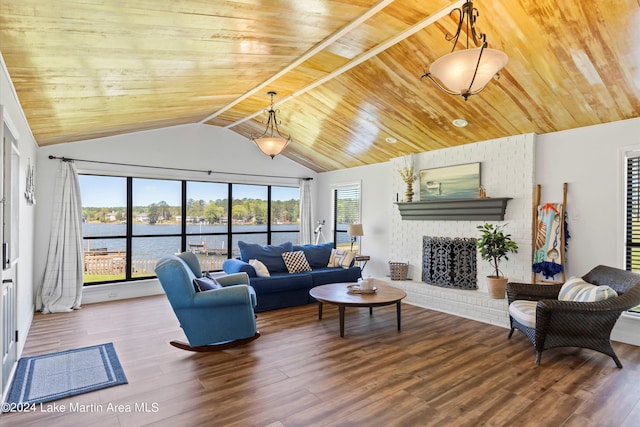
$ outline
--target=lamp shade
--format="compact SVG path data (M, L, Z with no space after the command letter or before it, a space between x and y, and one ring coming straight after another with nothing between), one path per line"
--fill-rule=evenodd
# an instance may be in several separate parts
M349 224L347 234L350 236L363 236L363 229L362 224Z
M444 86L452 92L460 94L471 93L475 93L483 89L488 83L508 62L508 57L505 53L495 49L485 48L480 47L478 48L468 49L452 52L438 59L430 67L430 73L434 75ZM474 73L477 66L477 72L474 80Z
M261 137L259 138L255 138L254 141L261 151L272 158L281 153L288 144L290 142L290 138L288 139L276 137Z

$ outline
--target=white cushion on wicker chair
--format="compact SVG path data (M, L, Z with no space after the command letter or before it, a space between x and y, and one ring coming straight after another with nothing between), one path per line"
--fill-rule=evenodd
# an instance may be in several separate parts
M509 314L517 321L521 324L527 327L535 328L536 318L536 309L537 301L517 300L509 305Z
M563 284L558 296L558 300L563 301L592 302L606 300L618 296L615 290L605 285L597 286L589 283L583 280L579 277L572 277Z

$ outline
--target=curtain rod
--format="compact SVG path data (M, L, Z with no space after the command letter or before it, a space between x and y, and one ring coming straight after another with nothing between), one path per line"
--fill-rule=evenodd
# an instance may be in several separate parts
M232 172L220 172L209 170L192 169L168 167L146 165L123 163L102 161L78 159L63 157L57 157L49 154L48 159L57 159L66 162L73 162L75 161L80 162L95 163L111 165L135 167L167 170L191 172L196 172L205 173L209 175L216 174L234 175L243 176L260 177L293 179L312 180L314 179L311 177L295 177L289 176L267 175Z

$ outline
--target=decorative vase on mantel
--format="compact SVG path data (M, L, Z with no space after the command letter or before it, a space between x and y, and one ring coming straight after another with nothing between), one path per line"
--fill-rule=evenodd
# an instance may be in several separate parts
M405 194L405 202L412 202L414 193L413 190L413 182L406 182L407 186Z
M402 179L405 183L407 185L405 195L405 202L412 202L414 193L413 190L413 183L416 179L414 172L413 166L406 166L398 171Z

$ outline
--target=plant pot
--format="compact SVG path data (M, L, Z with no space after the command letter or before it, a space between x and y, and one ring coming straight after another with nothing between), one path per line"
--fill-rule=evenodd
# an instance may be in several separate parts
M505 299L506 285L509 279L505 277L491 276L487 276L488 289L490 297L497 299Z

